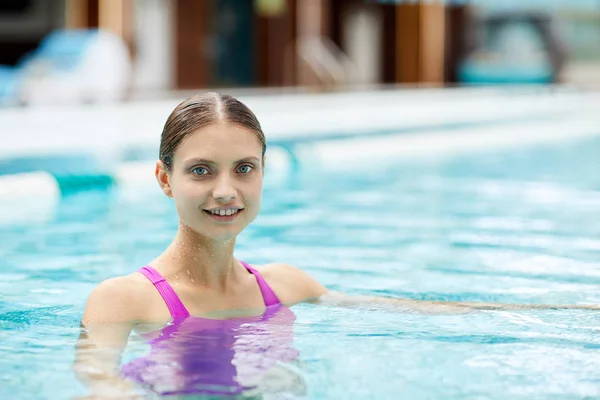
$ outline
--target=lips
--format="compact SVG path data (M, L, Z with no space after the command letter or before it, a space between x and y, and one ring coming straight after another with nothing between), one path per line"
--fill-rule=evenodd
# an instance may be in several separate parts
M229 222L234 220L243 212L243 208L229 207L225 207L221 208L217 208L208 210L203 210L209 217L216 221L221 222Z

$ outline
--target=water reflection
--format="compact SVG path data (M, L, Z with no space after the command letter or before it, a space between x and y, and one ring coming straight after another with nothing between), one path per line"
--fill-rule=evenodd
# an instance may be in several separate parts
M143 335L150 345L150 353L126 363L122 368L123 375L159 395L180 395L197 394L225 396L277 393L303 394L307 390L303 378L294 365L298 363L299 353L293 346L293 327L296 317L288 307L277 305L269 307L261 316L224 319L213 319L193 317L174 322L158 332L147 333Z

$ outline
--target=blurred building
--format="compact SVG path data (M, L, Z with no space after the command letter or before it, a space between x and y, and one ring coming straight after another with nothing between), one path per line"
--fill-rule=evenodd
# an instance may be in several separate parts
M103 29L114 33L126 43L133 65L131 87L138 91L216 87L255 87L294 86L343 87L349 85L396 84L445 85L459 83L497 83L517 77L522 82L552 82L586 73L589 80L600 79L600 1L508 1L478 0L472 6L469 1L319 0L0 0L0 65L14 66L29 52L34 51L44 37L58 29Z

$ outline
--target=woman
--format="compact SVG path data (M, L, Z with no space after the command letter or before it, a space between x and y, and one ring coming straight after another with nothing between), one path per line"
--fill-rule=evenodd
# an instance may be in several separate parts
M272 321L284 321L283 326L290 327L294 317L283 304L289 305L324 295L328 290L300 270L289 265L277 263L255 268L234 258L235 237L257 216L261 205L266 145L265 137L255 116L244 104L229 96L209 93L188 99L179 105L168 118L161 137L160 155L155 172L157 182L166 196L173 198L179 217L179 229L171 245L147 266L129 275L110 279L99 284L89 297L82 320L86 330L81 337L75 371L81 379L101 393L116 386L126 390L132 381L164 394L186 394L200 392L199 386L205 386L201 393L218 394L238 393L257 385L237 382L243 371L231 370L235 344L231 332L238 332L242 322L263 322L262 328ZM167 349L157 354L155 350L152 358L127 364L119 374L118 360L132 329L152 340L153 349L161 347L160 339L176 337L168 342ZM219 363L207 369L197 363L198 357L182 357L187 342L173 332L164 333L168 330L201 332L192 342L202 359L211 358ZM178 372L179 379L194 375L192 380L176 382L172 371L157 373L161 367L156 360L175 356L179 365L186 364L187 370ZM278 328L279 338L283 337L284 359L294 360L288 328L283 335ZM159 389L155 382L146 382L148 373L156 380L168 380ZM246 332L245 338L257 337L257 328ZM160 330L168 321L175 321L173 325ZM98 371L95 375L89 372L93 366ZM94 353L93 349L104 349L103 353ZM226 310L237 310L223 315ZM233 321L233 326L224 326Z
M155 176L164 194L174 200L179 219L179 228L173 242L161 255L136 272L99 283L89 297L82 320L83 331L80 339L75 369L80 379L100 393L114 390L125 393L138 386L163 394L241 394L253 389L264 390L260 382L271 374L277 374L276 382L284 382L295 391L303 391L301 378L274 366L295 361L297 355L291 345L293 317L287 306L306 301L348 306L383 304L387 306L431 312L464 312L473 309L521 308L530 306L467 303L417 302L408 300L345 296L331 293L322 285L294 266L278 263L255 267L234 258L234 248L237 235L254 220L260 209L264 174L266 141L257 118L244 104L230 96L214 93L208 93L190 98L179 104L167 119L161 138L159 159L156 164ZM120 356L132 331L138 332L150 341L152 348L150 355L119 367ZM561 306L561 307L596 309L592 306ZM545 306L534 306L540 308L560 308Z

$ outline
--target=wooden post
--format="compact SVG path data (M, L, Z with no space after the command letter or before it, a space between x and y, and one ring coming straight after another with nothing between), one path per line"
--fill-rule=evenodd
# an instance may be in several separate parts
M420 64L421 68L420 75L420 81L424 83L433 84L443 84L445 77L445 6L440 3L431 3L429 4L421 4L420 21L420 37L421 35Z
M396 6L396 82L411 84L418 83L443 84L444 80L445 32L445 10L444 5L436 3L426 4L404 4Z
M83 29L88 27L88 0L67 0L65 10L66 13L65 18L65 25L67 29Z
M98 21L99 28L107 30L119 36L123 36L123 2L120 0L101 0L99 3L99 23Z
M270 10L258 8L255 13L257 54L256 58L257 82L260 86L279 86L294 85L296 81L295 47L296 33L296 22L297 3L305 0L284 0L272 3L280 5Z
M400 83L418 83L420 80L420 42L421 38L420 21L420 6L416 4L404 4L396 6L396 80Z
M100 0L98 3L98 28L109 31L122 38L129 50L130 53L133 57L133 44L134 40L133 25L133 3L129 0Z
M210 7L211 2L203 0L176 0L174 4L175 10L175 19L176 23L175 30L176 53L175 68L175 75L176 87L179 89L195 89L209 86L211 65L204 47L207 41L208 31L208 22L212 15Z

